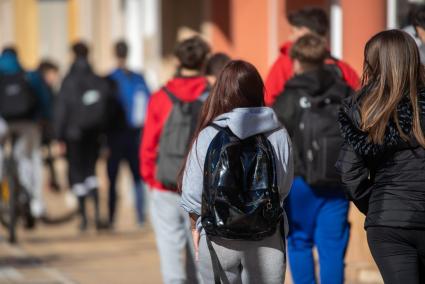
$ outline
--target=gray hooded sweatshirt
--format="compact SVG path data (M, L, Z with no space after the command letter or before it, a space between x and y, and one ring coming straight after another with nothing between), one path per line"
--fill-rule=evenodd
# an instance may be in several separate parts
M232 132L240 139L244 139L257 134L264 133L273 146L276 158L278 185L282 203L289 193L293 178L293 165L291 141L287 132L280 124L273 110L268 107L259 107L255 108L237 108L230 112L218 116L213 122L221 127L229 127ZM199 216L201 215L201 209L203 185L203 172L204 164L208 148L212 140L219 131L213 127L206 127L199 135L189 155L183 177L181 206L189 213L193 213ZM199 217L197 224L198 231L202 230ZM284 213L285 228L287 223L286 216Z

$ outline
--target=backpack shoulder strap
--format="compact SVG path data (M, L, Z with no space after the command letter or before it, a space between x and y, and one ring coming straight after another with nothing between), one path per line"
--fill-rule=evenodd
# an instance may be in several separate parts
M162 86L162 89L167 95L172 102L174 104L182 101L178 99L168 88L164 86L163 88Z
M231 137L236 137L230 129L229 127L222 127L214 123L210 123L212 124L208 125L214 128L220 132L221 131L225 132L225 133Z

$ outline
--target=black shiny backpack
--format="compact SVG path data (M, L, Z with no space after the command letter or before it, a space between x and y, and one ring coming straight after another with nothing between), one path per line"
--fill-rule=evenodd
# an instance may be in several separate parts
M281 220L283 210L281 206L277 183L277 178L275 157L272 146L264 134L255 135L242 140L233 134L229 128L223 128L213 125L219 131L210 144L207 153L204 168L204 186L202 198L202 214L201 218L203 227L209 236L216 236L229 239L250 240L260 240L274 234Z

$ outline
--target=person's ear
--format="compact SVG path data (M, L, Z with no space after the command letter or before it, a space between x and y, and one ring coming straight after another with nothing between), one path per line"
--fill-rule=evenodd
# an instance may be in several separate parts
M293 62L293 68L294 74L298 75L299 74L303 73L304 69L303 71L302 65L300 61L296 59L294 59Z
M425 43L425 29L421 27L417 26L416 29L418 37L421 41L424 45Z

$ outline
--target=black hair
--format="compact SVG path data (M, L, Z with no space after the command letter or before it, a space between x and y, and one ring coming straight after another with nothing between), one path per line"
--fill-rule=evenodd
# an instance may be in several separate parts
M52 70L53 71L59 71L59 69L58 65L50 60L46 59L45 59L41 61L38 67L38 71L43 74L48 71Z
M126 59L128 55L128 47L127 43L123 40L119 40L121 41L116 42L115 47L115 56L120 59Z
M416 8L413 17L412 24L415 28L418 27L425 29L425 5L422 5Z
M184 68L194 70L201 70L205 62L206 57L210 51L210 47L202 38L198 36L194 36L179 43L176 47L174 53L178 60L180 64L180 68Z
M2 53L3 54L7 53L12 54L16 56L17 56L17 50L15 46L7 46L3 48Z
M89 49L86 43L81 41L77 42L72 45L72 50L76 58L87 58L89 53Z
M329 28L329 21L328 17L326 13L323 9L316 7L306 7L299 10L289 13L287 17L288 20L291 25L297 27L305 27L309 29L313 32L321 36L325 36L328 32Z
M205 69L205 75L211 75L217 77L224 67L231 59L227 54L220 52L218 52L209 57L206 64Z

